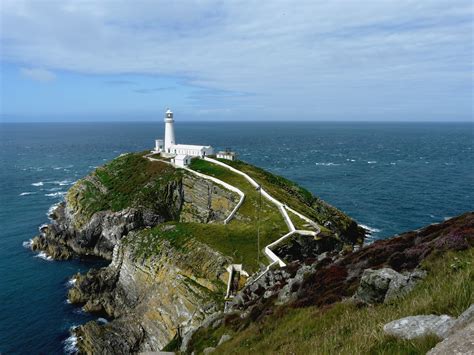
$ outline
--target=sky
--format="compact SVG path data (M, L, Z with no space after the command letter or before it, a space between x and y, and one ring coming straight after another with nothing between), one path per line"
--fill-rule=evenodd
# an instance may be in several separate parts
M233 121L237 120L340 121L473 121L473 5L471 0L412 0L210 1L109 0L97 1L60 0L0 0L0 120L17 122L38 121L150 121L162 117L166 107L172 107L177 120Z

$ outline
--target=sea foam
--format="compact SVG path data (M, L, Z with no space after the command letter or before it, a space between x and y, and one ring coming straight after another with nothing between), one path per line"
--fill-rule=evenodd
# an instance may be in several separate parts
M68 338L64 340L64 350L66 354L76 354L78 350L77 345L77 340L78 342L77 336L73 333L71 332L78 326L72 326L70 329L71 334Z
M35 257L48 261L53 261L53 258L52 257L47 255L44 251L42 251L36 255L35 256Z
M42 186L45 184L41 181L39 182L33 183L30 185L34 186L38 186L36 187L41 186Z
M35 192L23 192L18 195L20 196L25 196L33 194L35 194Z
M66 192L62 191L58 191L60 192L57 192L45 194L45 196L52 197L60 197L64 196Z
M24 241L22 244L22 246L28 249L30 249L32 243L32 239L27 240L29 241Z
M315 165L320 166L336 166L341 165L336 163L331 162L327 163L321 162L316 162Z
M369 232L369 234L372 234L380 232L382 230L372 227L359 223L359 227L360 226Z

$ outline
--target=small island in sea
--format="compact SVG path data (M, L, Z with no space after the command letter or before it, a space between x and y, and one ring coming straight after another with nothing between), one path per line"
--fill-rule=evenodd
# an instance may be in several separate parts
M76 258L100 258L110 262L107 266L71 276L68 301L99 317L70 331L77 352L88 354L122 354L166 351L181 353L421 353L433 349L432 354L441 354L454 345L465 350L462 338L472 333L473 299L474 213L470 212L441 223L372 243L366 241L367 231L353 219L295 183L238 159L238 152L228 150L215 153L210 145L176 144L173 112L165 112L165 137L156 140L153 150L123 154L76 182L68 191L63 202L51 212L52 223L42 226L39 235L32 240L31 248L57 260Z

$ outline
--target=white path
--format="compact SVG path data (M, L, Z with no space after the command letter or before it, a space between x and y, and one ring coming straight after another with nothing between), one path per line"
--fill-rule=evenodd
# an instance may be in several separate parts
M309 218L282 203L273 197L266 191L252 178L247 174L227 164L211 158L205 157L205 160L224 167L246 178L255 188L259 188L263 196L272 203L276 205L289 229L289 232L277 240L265 246L264 251L266 255L270 260L271 262L267 267L253 282L255 282L270 270L273 266L277 264L281 267L286 266L285 262L276 255L271 249L275 246L296 233L297 234L312 236L317 236L320 232L320 226ZM296 230L292 221L287 212L288 210L312 225L316 228L316 231L304 230Z
M276 206L280 212L289 230L290 231L275 241L265 246L264 251L271 262L262 273L251 282L255 282L267 273L273 267L278 264L279 268L286 266L285 262L274 253L271 249L294 234L306 235L316 237L320 232L320 226L314 221L279 201L273 197L266 191L252 178L247 174L227 164L211 158L205 157L204 160L223 167L231 171L244 177L254 188L259 189L261 193L265 198ZM245 194L238 188L214 177L201 173L186 167L182 168L198 176L214 182L238 194L240 198L239 202L224 221L225 225L233 218L245 199ZM317 231L303 230L297 230L287 212L288 210L313 226ZM174 166L171 162L159 159L151 158L151 154L145 155L150 161L158 161L167 163ZM229 277L226 298L229 296L229 290L231 279L231 272L229 272Z

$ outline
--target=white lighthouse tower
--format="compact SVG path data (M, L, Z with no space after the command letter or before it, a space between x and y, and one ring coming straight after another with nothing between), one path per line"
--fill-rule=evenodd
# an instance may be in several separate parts
M174 121L173 116L173 112L168 108L165 114L165 120L164 118L165 126L164 148L164 152L170 153L170 150L171 146L175 145Z

